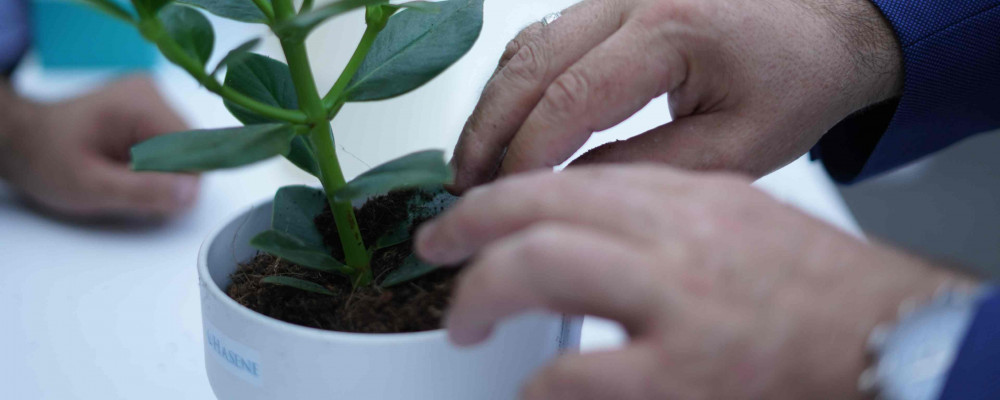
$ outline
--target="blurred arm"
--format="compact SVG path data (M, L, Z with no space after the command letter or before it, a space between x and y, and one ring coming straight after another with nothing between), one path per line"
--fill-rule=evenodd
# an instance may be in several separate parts
M0 71L4 76L8 76L27 49L30 42L30 34L27 7L27 2L22 0L0 0Z

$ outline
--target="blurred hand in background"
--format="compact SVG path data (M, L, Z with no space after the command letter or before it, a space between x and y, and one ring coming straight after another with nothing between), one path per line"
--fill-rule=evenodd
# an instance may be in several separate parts
M5 83L0 88L0 111L4 116L0 121L0 176L33 201L58 213L76 217L165 217L185 210L193 204L199 190L199 178L193 175L173 174L137 173L129 169L129 151L132 145L158 135L185 130L187 125L165 102L147 77L131 77L111 84L89 95L56 104L38 104L19 98Z
M458 193L502 175L557 166L579 150L593 132L613 127L667 92L674 121L631 139L597 148L582 157L581 162L660 162L691 169L723 169L760 177L800 157L838 122L855 111L899 94L902 87L902 53L890 26L868 0L785 0L759 1L699 0L586 0L564 11L553 23L538 23L525 29L509 45L463 131L453 159Z

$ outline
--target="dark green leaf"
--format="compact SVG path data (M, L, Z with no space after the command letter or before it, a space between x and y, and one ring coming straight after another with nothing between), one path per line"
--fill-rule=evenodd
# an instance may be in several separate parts
M478 37L482 28L483 0L450 0L434 4L440 5L440 12L430 13L414 10L404 10L390 18L386 27L376 39L369 53L349 84L346 92L348 101L366 101L386 99L414 90L438 75L464 55L472 46Z
M450 168L444 161L443 152L439 150L430 150L411 154L378 166L361 175L333 194L336 201L350 201L388 192L393 190L449 183L453 176Z
M169 5L160 12L159 18L169 34L187 54L195 59L204 66L211 56L215 40L212 25L202 13L190 7L175 5Z
M322 7L306 13L299 15L292 19L278 25L275 29L275 33L284 40L297 41L303 40L314 28L330 18L366 6L385 2L386 0L341 0L327 4Z
M269 105L289 109L298 109L298 101L295 89L288 66L281 62L259 54L249 53L237 62L230 64L223 84L253 99ZM226 101L226 106L237 119L246 124L258 124L272 121L240 106Z
M284 157L298 167L314 176L319 177L319 165L306 138L300 136L293 139L290 152Z
M269 230L261 233L252 239L250 245L264 252L300 265L300 266L326 272L338 273L348 276L353 275L353 269L337 260L323 251L314 248L297 238L285 233L273 230Z
M278 124L265 124L225 129L189 131L155 137L131 148L132 168L138 171L191 172L236 167L259 161L288 152L294 132L290 125Z
M390 287L416 279L434 271L438 269L439 267L425 263L412 254L406 258L398 268L389 274L381 283L381 287Z
M280 189L275 196L274 200L272 222L272 229L285 233L297 238L309 247L320 251L329 252L323 240L323 236L317 228L314 222L315 218L321 214L327 204L327 199L323 190L306 186L288 186Z
M281 62L258 54L248 53L240 59L230 64L223 84L259 102L273 106L288 109L298 109L298 99L288 66ZM291 150L285 157L298 167L315 176L319 175L319 168L308 142L304 137L298 137L293 140ZM261 116L239 105L226 101L225 106L236 118L245 124L253 124L277 122Z
M421 188L407 201L408 218L390 229L377 239L372 250L379 250L398 245L410 240L415 223L427 220L435 217L451 206L459 198L447 192L441 185Z
M114 1L110 0L82 0L82 1L103 12L111 16L126 22L133 23L136 21L133 14Z
M251 23L268 23L267 18L257 7L252 0L178 0L178 2L202 8L211 13L222 17L239 21Z
M161 9L168 4L172 0L131 0L134 6L140 13L140 15L144 15L153 16Z
M326 295L336 295L334 293L323 286L316 283L296 278L284 276L269 276L261 279L261 283L271 284L290 287L314 293Z
M210 75L214 77L216 75L220 72L222 68L232 64L237 64L246 59L249 55L251 50L259 44L261 40L260 38L254 38L240 45L232 50L221 60L213 70Z
M401 222L401 223L384 234L377 239L375 245L370 249L373 251L389 248L406 242L411 239L411 232L412 226L409 220L407 220Z
M408 209L411 220L419 221L434 218L452 206L459 198L444 189L442 185L436 185L434 186L421 188L417 195L410 199L408 203Z

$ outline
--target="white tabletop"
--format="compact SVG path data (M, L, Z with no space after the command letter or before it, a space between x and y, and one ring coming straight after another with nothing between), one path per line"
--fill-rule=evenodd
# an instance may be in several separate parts
M247 206L272 195L277 188L290 184L315 182L283 161L274 160L241 169L207 174L199 201L190 213L157 226L83 225L56 219L29 209L0 183L0 397L8 399L213 399L204 371L200 314L195 262L198 247L210 230ZM505 43L526 22L573 2L566 0L544 2L517 0L518 6L495 4L487 7L487 23L482 39L467 58L427 87L399 100L344 107L344 117L335 124L345 170L352 177L371 165L423 148L450 148ZM821 168L802 159L757 183L763 190L847 231L860 235L860 230ZM167 99L196 127L234 126L235 121L215 98L174 67L162 66L155 73L156 81ZM30 63L15 79L20 91L37 99L52 100L75 95L108 79L108 74L76 72L44 72ZM338 41L320 39L313 43L320 85L332 82L337 68L318 68L327 63L340 66L352 50L323 44L356 41L359 23L347 22L319 32ZM598 134L590 145L630 136L669 120L665 99L659 99L620 127ZM585 350L619 345L624 337L614 324L588 319L584 333ZM257 27L224 22L217 26L221 39L216 49L227 49L261 32ZM391 109L395 118L378 117ZM271 43L264 50L276 56Z

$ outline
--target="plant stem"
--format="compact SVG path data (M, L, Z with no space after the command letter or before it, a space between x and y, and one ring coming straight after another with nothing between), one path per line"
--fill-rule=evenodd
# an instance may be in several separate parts
M324 106L329 110L334 108L335 104L339 101L354 75L360 67L371 48L378 35L384 27L379 25L369 24L366 29L358 46L341 75L323 99Z
M267 118L298 124L304 124L308 122L306 114L297 110L290 110L268 105L255 100L231 88L223 86L216 79L205 72L204 66L187 54L167 33L161 22L154 18L143 20L140 24L140 30L144 37L156 44L167 59L182 68L209 90L229 101Z
M332 195L346 184L337 156L335 144L326 110L317 90L304 43L300 41L283 41L281 43L289 67L296 90L300 106L313 126L308 136L320 167L320 178L333 214L345 256L345 263L359 273L354 279L355 286L368 285L372 279L369 257L354 214L353 205L349 202L336 202ZM290 0L274 0L276 18L280 22L294 17L295 11Z

